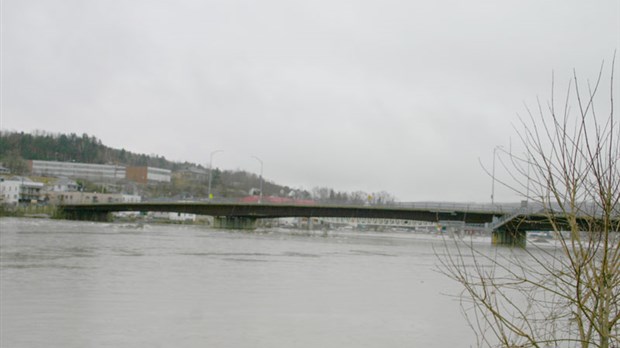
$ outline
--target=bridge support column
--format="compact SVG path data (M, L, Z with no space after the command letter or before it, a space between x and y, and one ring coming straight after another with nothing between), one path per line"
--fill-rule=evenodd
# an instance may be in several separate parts
M499 229L492 232L492 244L500 246L508 246L524 248L526 247L526 231L516 230Z
M61 209L56 216L60 218L71 220L87 221L100 222L108 222L112 221L112 214L108 212L92 211L65 211Z
M252 230L256 228L257 218L251 217L224 216L215 216L213 222L214 220L214 227L222 229L233 229Z

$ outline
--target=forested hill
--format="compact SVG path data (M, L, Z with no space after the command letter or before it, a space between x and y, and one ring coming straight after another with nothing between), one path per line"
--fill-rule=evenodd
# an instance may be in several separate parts
M70 161L100 164L115 164L133 166L150 166L175 170L190 163L170 162L163 157L132 153L123 149L116 149L103 145L100 140L95 137L84 134L80 136L75 134L55 134L40 132L34 134L11 132L0 132L0 159L5 165L9 165L19 158L24 159L59 161Z

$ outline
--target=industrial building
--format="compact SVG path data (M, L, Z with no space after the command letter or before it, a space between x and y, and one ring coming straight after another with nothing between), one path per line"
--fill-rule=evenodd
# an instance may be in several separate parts
M171 180L171 171L166 169L142 166L128 167L117 165L94 164L70 162L66 162L35 160L30 160L28 163L31 175L42 176L63 177L75 179L82 179L99 182L112 182L122 180L127 180L145 184L150 183L169 183Z
M150 183L169 183L171 180L171 170L166 169L151 167L141 166L143 167L127 167L126 172L126 179L132 181L145 184Z

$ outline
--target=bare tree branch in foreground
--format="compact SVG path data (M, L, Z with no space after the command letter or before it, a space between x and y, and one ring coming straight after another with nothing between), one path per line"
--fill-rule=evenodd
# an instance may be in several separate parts
M531 202L539 206L547 221L552 226L553 242L546 246L538 244L523 248L479 248L466 241L445 242L443 250L439 251L440 271L461 284L464 290L460 297L462 308L472 328L477 334L479 346L522 347L620 347L620 203L620 126L614 118L614 63L608 74L602 65L596 81L584 84L574 72L560 109L552 94L549 104L543 106L539 101L536 110L527 109L527 115L520 118L518 134L523 150L521 155L505 151L501 162L508 175L501 182Z

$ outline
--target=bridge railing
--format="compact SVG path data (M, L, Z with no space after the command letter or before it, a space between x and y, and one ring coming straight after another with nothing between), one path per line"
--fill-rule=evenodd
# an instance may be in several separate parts
M397 203L393 206L407 208L422 209L444 211L450 211L452 210L478 212L483 211L493 211L499 214L508 214L521 207L517 204L492 204L470 203L437 202L405 202L401 203Z
M442 211L488 212L495 212L499 215L511 215L518 211L522 213L530 211L536 211L540 209L530 204L524 207L521 203L490 204L480 203L433 202L392 202L388 204L368 204L356 205L339 202L326 202L316 201L313 205L328 206L351 206L387 208L420 209ZM234 198L218 197L211 199L193 199L183 200L183 202L210 203L218 204L223 203L261 204L257 202L241 202L239 198ZM272 202L265 200L262 204L294 204L309 205L308 200L285 202ZM165 199L158 199L146 200L142 202L155 203L178 202L180 200L172 199Z

